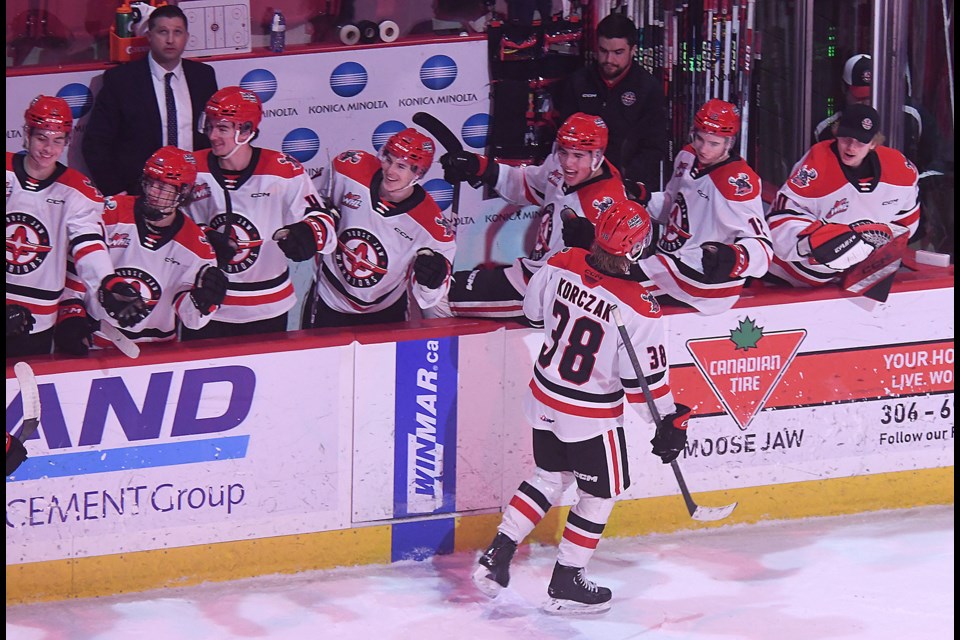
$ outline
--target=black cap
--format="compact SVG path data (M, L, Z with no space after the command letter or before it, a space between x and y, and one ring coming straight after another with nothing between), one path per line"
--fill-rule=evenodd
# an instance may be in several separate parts
M880 118L878 113L872 106L861 104L854 104L846 106L839 119L836 137L852 137L863 143L869 143L880 130Z

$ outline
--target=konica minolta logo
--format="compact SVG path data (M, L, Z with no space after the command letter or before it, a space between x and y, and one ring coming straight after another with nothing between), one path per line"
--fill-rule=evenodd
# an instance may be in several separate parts
M61 88L56 95L65 100L70 107L74 120L81 118L89 112L93 103L93 97L91 92L86 85L78 83L71 83Z
M357 95L365 89L369 77L366 70L361 64L350 61L341 64L336 67L331 74L330 81L330 86L334 93L341 97L352 97Z
M433 199L441 210L445 210L451 205L453 197L453 188L451 184L440 178L435 178L428 181L422 185L424 189Z
M298 128L289 132L284 138L281 145L281 150L294 158L301 163L305 163L314 157L319 150L320 143L318 135L312 130L308 128Z
M426 60L420 68L420 79L423 85L429 89L434 90L440 90L445 89L453 83L457 76L457 66L451 58L445 55L435 55Z
M390 120L384 122L377 126L372 135L372 144L374 149L379 151L391 136L407 128L403 123L395 120Z
M273 73L265 69L255 69L246 73L242 78L239 86L244 89L255 93L262 103L268 102L276 93L278 86L278 82Z
M461 129L461 136L464 142L471 147L479 149L484 149L487 145L487 138L490 119L488 113L477 113L466 120Z

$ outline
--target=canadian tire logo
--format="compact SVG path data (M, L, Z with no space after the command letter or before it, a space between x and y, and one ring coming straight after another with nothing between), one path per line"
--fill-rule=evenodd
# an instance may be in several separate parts
M745 430L756 415L762 409L794 359L806 334L804 329L774 332L766 332L747 316L731 331L729 336L688 340L686 345L697 367L728 413L735 421L741 430Z

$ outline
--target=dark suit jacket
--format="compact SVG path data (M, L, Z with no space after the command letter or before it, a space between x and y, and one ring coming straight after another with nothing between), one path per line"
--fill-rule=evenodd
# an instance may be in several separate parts
M109 196L124 191L132 194L139 194L143 166L151 154L163 146L160 111L153 85L147 57L106 70L103 76L103 85L98 94L83 136L82 152L90 176L101 192ZM193 114L193 144L195 150L210 148L209 140L197 131L198 120L208 100L218 89L214 69L209 65L195 61L184 59L182 65L189 90Z

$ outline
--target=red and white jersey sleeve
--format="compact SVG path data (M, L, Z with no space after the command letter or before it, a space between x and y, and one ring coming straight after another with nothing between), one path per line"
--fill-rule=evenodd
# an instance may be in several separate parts
M833 148L835 141L829 140L813 145L793 168L789 177L779 191L767 216L776 257L771 272L798 286L822 284L838 276L836 272L822 265L810 263L807 258L799 255L797 245L798 234L815 221L846 224L866 220L903 227L911 235L918 229L920 214L917 168L901 153L889 147L879 146L863 160L874 165L873 178L867 182L854 180L847 176Z
M524 300L524 313L530 320L544 322L544 344L536 361L525 411L534 428L550 430L565 442L584 440L623 425L624 400L629 401L643 418L651 420L636 373L619 333L612 311L614 305L618 308L636 351L658 410L664 415L675 412L675 405L669 382L669 372L666 354L666 337L659 304L651 293L637 283L600 273L588 264L586 251L574 247L557 253L531 278Z
M231 236L241 249L224 270L229 280L227 296L216 317L219 322L244 323L272 318L290 310L297 302L289 271L289 261L272 236L279 228L302 220L309 215L321 221L327 238L332 238L334 233L333 221L328 215L318 213L319 196L307 173L299 162L283 153L267 149L253 148L254 155L248 168L237 176L225 175L216 158L209 150L197 152L198 171L198 186L193 199L183 210L199 224L209 226ZM325 243L323 250L333 251L332 243Z
M453 263L455 251L455 237L453 224L445 218L434 200L417 184L411 196L399 203L384 202L379 196L382 163L374 156L362 151L347 151L339 155L332 164L329 198L340 211L336 251L322 257L317 278L317 292L327 306L342 313L359 314L380 311L397 302L410 286L414 297L422 308L432 307L445 296L449 288L449 278L437 289L432 290L415 283L411 269L418 251L427 248L443 255L449 264Z
M760 278L767 273L773 253L770 232L764 217L760 177L741 159L737 157L705 169L696 166L694 150L688 145L677 154L672 175L661 197L651 199L660 207L650 213L664 227L656 247L656 253L642 260L639 265L653 283L654 294L665 293L696 308L703 313L712 314L729 309L738 300L746 277ZM727 282L705 283L702 271L703 243L714 242L741 246L747 255L747 264L740 277Z
M177 336L177 318L188 328L198 329L206 325L215 314L202 315L188 294L195 286L200 271L209 266L216 268L216 256L198 225L185 215L178 215L173 225L162 235L153 234L134 214L135 196L112 196L105 199L104 219L110 256L118 274L135 287L146 301L150 312L140 323L120 331L136 342L158 342L175 340ZM93 291L86 302L93 317L103 320L108 318Z
M61 299L81 298L87 288L97 289L102 279L114 271L103 238L103 199L87 177L77 171L58 164L53 174L41 182L29 177L24 168L24 155L8 153L6 158L6 299L8 303L19 304L29 309L35 317L34 333L50 329L56 322L58 304ZM76 274L68 278L68 259L75 263Z

